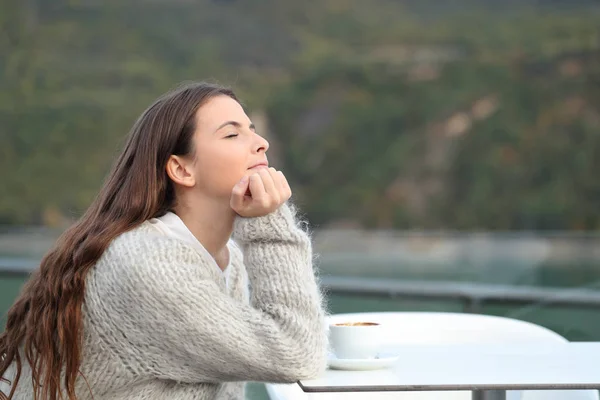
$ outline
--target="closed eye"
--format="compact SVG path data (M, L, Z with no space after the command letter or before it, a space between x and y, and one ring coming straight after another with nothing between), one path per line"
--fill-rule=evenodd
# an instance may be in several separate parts
M236 133L232 134L230 134L224 137L227 138L231 138L236 137L239 135Z

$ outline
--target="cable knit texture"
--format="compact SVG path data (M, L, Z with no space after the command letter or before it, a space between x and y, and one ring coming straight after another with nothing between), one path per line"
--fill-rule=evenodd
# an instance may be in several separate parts
M185 242L161 234L147 222L115 239L88 276L84 306L84 344L81 370L86 379L77 378L77 399L114 400L165 400L244 399L244 381L255 381L289 383L318 376L324 371L327 343L322 299L313 270L310 238L305 230L300 227L292 207L284 205L265 217L235 219L233 238L242 248L230 247L231 265L230 286L228 291L222 272L213 259L199 253ZM25 367L14 400L33 399L30 371ZM251 286L249 304L243 293L247 284Z

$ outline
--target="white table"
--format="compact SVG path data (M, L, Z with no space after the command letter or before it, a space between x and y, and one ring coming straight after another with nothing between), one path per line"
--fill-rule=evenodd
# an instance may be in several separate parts
M328 370L320 379L299 381L299 385L306 393L330 392L374 392L397 391L446 391L450 390L471 391L473 399L506 399L506 390L539 390L600 389L600 342L572 342L540 345L533 344L467 345L422 345L398 346L392 349L401 355L399 361L391 368L373 371L346 371Z

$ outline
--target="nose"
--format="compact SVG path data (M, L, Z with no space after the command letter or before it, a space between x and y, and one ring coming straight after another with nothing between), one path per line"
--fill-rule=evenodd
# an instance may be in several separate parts
M254 145L255 147L255 152L258 153L263 152L263 153L267 151L269 147L269 143L265 138L260 135L255 133L255 138L256 140Z

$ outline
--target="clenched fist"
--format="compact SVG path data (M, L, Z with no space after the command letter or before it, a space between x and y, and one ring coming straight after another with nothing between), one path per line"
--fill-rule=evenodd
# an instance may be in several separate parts
M238 214L243 217L257 217L266 215L276 210L291 197L291 189L283 173L272 168L260 168L256 173L242 178L233 188L230 204L232 209Z

